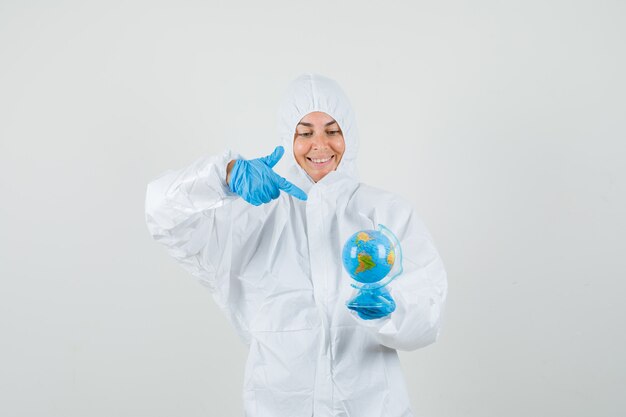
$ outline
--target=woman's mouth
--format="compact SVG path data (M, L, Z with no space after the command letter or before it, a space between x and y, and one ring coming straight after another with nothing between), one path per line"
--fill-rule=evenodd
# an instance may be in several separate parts
M336 155L331 155L331 156L324 158L312 158L306 157L307 161L308 160L309 164L317 168L323 167L331 163Z

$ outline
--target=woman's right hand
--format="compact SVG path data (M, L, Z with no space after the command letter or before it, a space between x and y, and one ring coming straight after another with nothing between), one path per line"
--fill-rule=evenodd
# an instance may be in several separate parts
M249 203L257 206L270 201L279 197L281 189L295 197L301 200L306 200L307 196L305 192L273 171L272 169L284 154L284 148L278 145L273 152L267 156L251 160L238 160L230 161L227 167L227 176L226 180L230 190L240 196Z

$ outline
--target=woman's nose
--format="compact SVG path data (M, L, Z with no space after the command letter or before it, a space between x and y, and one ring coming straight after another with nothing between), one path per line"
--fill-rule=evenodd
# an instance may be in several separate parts
M317 149L320 148L324 148L328 147L328 139L325 134L317 134L313 136L313 139L312 146Z

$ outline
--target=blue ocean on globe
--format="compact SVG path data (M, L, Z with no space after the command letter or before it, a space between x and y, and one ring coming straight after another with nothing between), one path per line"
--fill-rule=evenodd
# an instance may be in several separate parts
M374 283L383 279L390 271L393 266L395 259L395 251L388 237L376 230L362 230L352 235L345 243L342 253L342 258L344 267L351 277L357 281L363 283Z

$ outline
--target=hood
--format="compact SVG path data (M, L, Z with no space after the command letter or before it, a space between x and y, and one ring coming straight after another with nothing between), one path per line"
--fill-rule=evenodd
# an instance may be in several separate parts
M336 171L358 180L356 165L356 157L358 149L358 132L354 112L348 98L337 82L327 77L311 73L306 73L298 77L290 83L284 95L278 111L278 130L282 145L285 150L284 156L277 167L279 172L290 181L307 192L315 183L298 164L293 153L293 142L297 124L306 114L317 111L326 113L337 121L343 133L345 144L345 151ZM321 182L334 173L330 173L319 181Z

